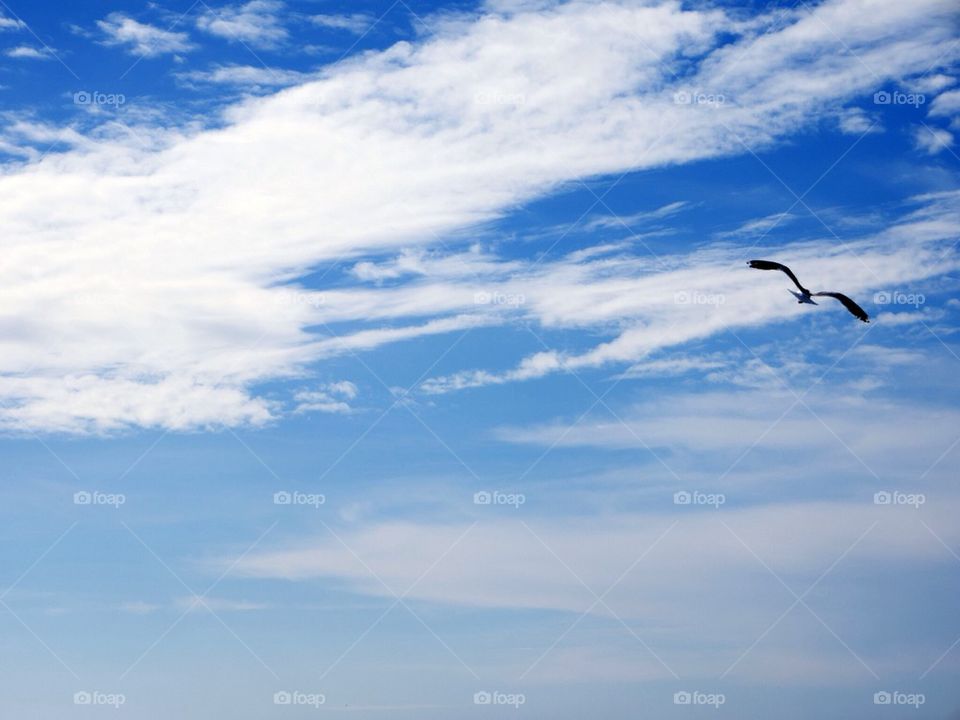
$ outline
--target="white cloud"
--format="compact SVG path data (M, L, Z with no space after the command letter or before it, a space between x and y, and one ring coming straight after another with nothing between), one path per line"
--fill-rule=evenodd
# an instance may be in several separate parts
M856 108L851 108L840 114L839 121L839 126L842 131L847 134L858 136L858 137L866 133L877 133L883 131L883 127L875 119L870 117L863 110Z
M194 70L177 73L176 77L187 84L206 84L227 85L247 87L264 87L269 88L294 85L306 81L311 78L311 74L287 69L235 64L233 65L219 65L206 70Z
M932 319L929 312L917 310L902 310L894 312L882 312L875 318L875 322L890 326L906 325L928 321Z
M188 378L172 376L157 378L86 373L57 377L37 373L25 378L8 376L0 377L0 396L20 399L18 406L6 408L2 424L18 428L37 427L51 432L106 431L131 426L168 428L176 430L187 430L201 427L212 428L242 424L261 425L272 417L272 404L262 399L251 398L236 387L209 381L192 381Z
M16 31L24 29L28 26L20 19L0 15L0 32L7 31Z
M960 90L952 90L938 95L934 100L931 105L929 113L932 116L951 116L960 114Z
M679 375L695 371L707 371L718 370L725 367L727 363L720 358L715 359L695 357L688 357L680 355L667 359L651 360L629 367L615 379L634 379L655 376L662 376Z
M682 10L680 6L582 2L437 24L437 34L338 64L319 79L231 106L216 129L108 125L84 137L65 136L74 147L0 176L0 216L9 238L0 272L4 331L0 337L0 426L9 429L100 431L135 425L176 428L269 421L279 410L254 393L259 382L302 376L305 366L323 357L431 334L495 324L529 314L548 327L605 329L629 319L621 336L579 358L542 355L518 363L518 374L530 378L566 364L634 363L648 350L707 336L734 321L756 325L798 315L799 310L757 290L784 290L773 278L750 277L750 287L710 255L665 259L666 268L616 257L567 259L510 281L508 265L478 278L433 282L412 272L401 287L350 288L311 294L290 284L313 267L346 257L364 274L371 256L429 244L502 215L575 179L725 156L769 145L818 120L825 109L872 92L878 79L863 72L863 62L892 77L914 75L957 54L947 22L953 3L927 0L918 6L848 0L823 4L765 35L765 21L744 27L717 10ZM904 234L900 253L868 244L864 263L887 283L947 270L921 266L934 231ZM656 317L678 287L702 287L749 307L737 316L666 307L677 328L662 327ZM721 91L732 101L719 109L675 104L676 80L665 69L679 57L694 57L683 84ZM816 262L821 278L855 292L872 286L872 275L855 261L822 263L823 245L800 254ZM249 3L216 19L204 15L208 30L239 38L255 23L263 40L280 37ZM527 295L523 306L477 306L473 294L494 287ZM124 44L157 49L126 17L107 25L134 29ZM499 96L524 98L522 104L478 102ZM636 285L652 293L647 300L630 291ZM727 32L744 34L718 47ZM164 39L183 48L180 34Z
M190 42L187 33L164 29L140 22L120 12L110 13L104 20L96 21L99 28L107 37L102 43L109 46L125 46L129 54L150 58L162 55L191 51L195 46Z
M295 412L300 413L314 412L333 413L349 413L354 411L349 402L357 397L358 389L356 385L349 381L341 381L324 385L316 390L303 390L295 393L294 400L298 403Z
M251 0L244 4L231 5L209 9L197 19L197 27L206 32L233 41L237 41L259 48L272 48L286 40L288 34L280 16L285 9L285 5L277 0Z
M952 134L949 131L924 125L915 128L914 133L914 139L917 148L924 151L930 155L934 155L950 148L953 144L954 139Z
M25 45L22 45L6 50L5 53L8 57L15 58L45 60L49 60L53 59L52 54L46 49Z
M631 625L667 666L640 648L613 677L669 678L671 669L681 676L719 676L761 636L765 641L738 664L732 677L751 683L853 680L869 678L865 670L801 608L771 633L771 625L794 601L770 571L800 594L820 578L817 612L879 672L905 665L899 646L904 639L891 635L881 650L869 641L876 633L875 621L863 622L862 607L876 608L876 585L920 566L926 573L953 573L956 561L919 521L934 529L952 547L960 538L954 518L958 500L944 497L921 508L874 506L871 493L858 500L678 510L672 503L673 487L659 493L648 495L648 504L662 507L642 512L614 512L584 517L531 517L525 506L523 520L492 512L478 513L478 523L389 522L339 528L337 534L349 550L327 534L248 554L234 570L240 576L335 584L362 595L389 598L409 590L407 600L467 608L494 608L547 609L568 613L571 620L585 613L609 620L620 631L612 613ZM578 670L584 659L550 652L529 679ZM607 645L594 633L587 650L602 653ZM575 635L559 646L575 652L580 643ZM523 674L539 653L534 653L512 676ZM922 666L934 661L939 650L933 650ZM819 642L811 642L810 627L816 628ZM704 602L703 587L710 587L709 602ZM591 593L604 594L604 605Z
M911 79L908 84L910 88L923 93L936 93L954 84L956 80L952 77L941 73L934 73L925 75L919 79Z
M385 280L395 280L401 278L415 276L449 278L464 278L470 276L503 276L522 269L523 264L519 262L507 262L485 253L479 245L474 245L465 253L449 253L429 252L419 249L406 249L393 258L379 262L367 261L358 262L350 268L350 273L358 279L378 283Z
M376 22L376 18L370 15L357 13L358 14L345 14L341 15L329 14L314 15L310 17L310 21L320 27L338 30L343 30L356 35L361 35L368 31Z

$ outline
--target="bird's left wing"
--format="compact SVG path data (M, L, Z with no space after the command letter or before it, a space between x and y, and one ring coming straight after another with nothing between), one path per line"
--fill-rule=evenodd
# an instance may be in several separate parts
M834 298L840 301L850 313L865 323L869 323L869 315L857 303L847 296L841 293L835 292L818 292L811 294L815 296L825 296Z

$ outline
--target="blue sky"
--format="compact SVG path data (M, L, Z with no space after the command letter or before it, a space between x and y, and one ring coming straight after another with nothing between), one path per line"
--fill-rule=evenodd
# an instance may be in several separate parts
M512 0L449 4L254 0L244 3L2 3L0 9L3 261L0 265L0 448L2 707L11 717L302 718L345 711L359 718L578 717L955 717L960 669L957 363L960 111L958 15L951 2L846 0L790 5ZM751 257L787 262L810 289L847 292L872 316L861 324L835 302L798 306L786 276L747 269Z

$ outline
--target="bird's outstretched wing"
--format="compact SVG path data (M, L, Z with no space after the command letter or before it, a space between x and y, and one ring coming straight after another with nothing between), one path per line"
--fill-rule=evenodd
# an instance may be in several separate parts
M804 294L809 294L809 291L800 284L797 278L794 274L787 266L773 261L759 260L752 260L748 262L750 268L765 270L778 270L784 272Z
M869 323L869 318L867 313L855 302L844 294L836 292L818 292L812 294L815 296L825 296L834 298L840 301L850 313L863 322Z

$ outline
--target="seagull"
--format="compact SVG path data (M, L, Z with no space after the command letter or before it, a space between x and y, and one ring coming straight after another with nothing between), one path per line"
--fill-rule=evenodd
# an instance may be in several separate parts
M859 305L846 295L838 292L818 292L814 293L802 286L795 275L787 266L773 261L761 260L752 260L747 263L749 267L762 270L779 270L783 272L790 278L800 291L799 293L792 290L788 291L796 297L801 304L818 304L811 298L816 297L831 297L840 301L849 312L862 322L869 323L869 316Z

